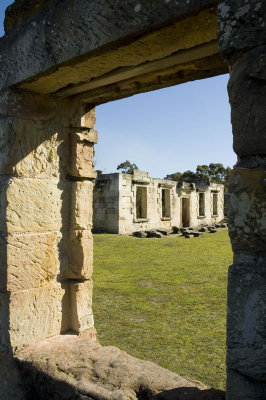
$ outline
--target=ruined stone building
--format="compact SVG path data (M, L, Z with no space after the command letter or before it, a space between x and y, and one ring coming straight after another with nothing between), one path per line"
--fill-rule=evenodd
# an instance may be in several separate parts
M229 182L228 224L234 258L228 274L227 337L227 400L266 400L266 394L266 310L266 112L266 1L258 0L115 0L16 0L6 11L4 37L0 39L0 339L0 400L57 399L94 400L168 398L161 393L178 386L185 398L189 387L203 399L205 388L175 375L169 380L159 378L164 374L161 370L154 375L147 373L150 364L140 361L131 371L132 359L114 348L106 350L91 344L96 334L93 317L92 298L93 245L92 236L92 194L96 174L92 168L93 147L97 140L94 114L95 106L144 92L230 72L228 88L233 136L233 147L238 159ZM106 364L94 362L101 351ZM145 184L140 184L138 190L145 200ZM85 363L93 346L93 362ZM129 388L127 370L135 380ZM120 359L124 366L117 372ZM164 191L165 200L170 192ZM170 214L165 206L165 216Z
M170 229L173 227L191 227L196 228L202 225L211 225L222 220L224 216L224 190L223 185L213 183L201 182L194 183L178 182L162 179L150 178L149 174L138 170L134 170L134 174L118 173L98 175L94 189L93 223L94 231L99 232L103 232L125 234L129 234L135 231L161 228Z

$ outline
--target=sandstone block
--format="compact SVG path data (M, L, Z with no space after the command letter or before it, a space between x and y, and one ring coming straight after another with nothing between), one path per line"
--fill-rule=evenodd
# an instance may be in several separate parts
M93 169L94 145L97 141L97 131L91 130L87 131L71 133L70 141L71 145L71 150L70 175L77 177L81 177L96 178L97 174Z
M213 389L208 389L198 382L188 380L151 362L138 359L131 356L113 346L101 347L98 343L82 336L66 335L55 338L52 338L30 347L19 353L17 357L24 382L32 389L34 399L47 398L44 394L49 393L55 394L57 398L81 400L90 399L113 400L138 400L142 399L159 400L181 399L192 400L225 400L224 393Z
M56 180L28 178L23 179L2 177L0 180L0 200L1 204L0 217L0 232L11 232L9 233L19 232L23 233L28 232L40 232L57 230L61 230L63 226L67 224L70 204L70 183L60 183Z
M81 283L70 283L71 303L71 327L73 331L80 332L88 328L92 328L94 325L92 310L92 290L93 286L91 280L88 280Z
M1 256L0 265L0 290L14 291L23 290L45 286L50 282L54 281L59 272L59 243L62 235L54 233L43 233L41 234L13 234L0 237L0 252Z
M79 181L72 183L71 208L71 230L90 230L92 226L93 198L93 183L90 181Z
M0 322L1 330L5 333L4 337L1 336L2 344L7 346L11 345L13 349L19 348L26 345L31 344L51 336L57 335L70 329L70 305L69 286L55 283L41 288L20 291L12 293L0 293Z
M93 129L85 129L81 130L74 129L72 133L71 134L71 138L73 138L76 140L81 142L81 141L93 144L97 144L98 140L98 131Z
M95 108L91 108L89 104L83 103L79 103L77 108L73 110L73 113L71 117L71 126L76 127L81 127L86 128L93 129L96 122L95 112Z
M69 262L61 263L61 270L60 279L64 280L67 279L90 279L93 271L93 239L91 231L81 230L77 231L66 232L64 236L64 251L66 254Z
M62 169L66 167L69 154L67 139L67 133L56 133L51 126L48 130L41 122L35 122L18 118L4 118L0 120L0 140L1 144L0 165L0 174L14 174L18 176L31 177L58 177L60 172L62 173Z

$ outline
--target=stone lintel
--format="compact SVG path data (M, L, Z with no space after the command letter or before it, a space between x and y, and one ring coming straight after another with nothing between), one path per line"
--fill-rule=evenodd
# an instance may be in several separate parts
M163 80L157 83L157 87L162 87L177 83L186 81L227 72L227 66L218 55L216 6L217 0L192 0L188 2L168 2L160 0L155 3L150 0L144 3L137 3L132 0L120 2L115 6L107 0L85 3L81 0L76 1L73 14L69 17L69 9L73 9L72 0L63 0L56 3L51 3L41 11L13 29L0 41L2 60L0 71L2 89L17 84L20 88L40 93L66 97L75 94L93 90L87 97L88 101L95 99L95 90L105 86L105 91L111 85L129 81L133 84L136 80L142 81L143 91L151 90L159 76L164 76ZM147 74L154 76L147 86ZM190 74L184 78L184 70L190 70ZM22 56L18 63L17 56L18 50ZM98 97L97 105L103 101ZM208 62L212 56L216 59ZM174 79L173 74L177 75Z

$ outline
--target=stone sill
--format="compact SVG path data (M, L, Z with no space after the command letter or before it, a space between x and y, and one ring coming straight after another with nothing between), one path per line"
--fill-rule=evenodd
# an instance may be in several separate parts
M134 221L134 223L149 222L149 219L147 218L141 218L137 219L134 219L133 223Z
M161 220L164 221L171 221L172 219L172 217L162 217Z
M211 215L212 218L217 218L218 216L218 214L214 214L216 215Z
M198 216L197 219L205 219L207 217L205 216Z

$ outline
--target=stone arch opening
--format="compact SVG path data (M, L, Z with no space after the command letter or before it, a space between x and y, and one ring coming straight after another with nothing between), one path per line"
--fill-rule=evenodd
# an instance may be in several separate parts
M120 138L116 140L116 130L120 131L119 130L118 125L119 127L120 112L119 114L119 103L121 102L117 102L113 107L110 107L110 111L112 115L117 116L118 117L112 117L112 121L110 122L111 126L110 129L112 140L116 143L116 147L119 147L119 143L121 142L119 133L117 137ZM140 286L143 285L147 285L147 287L153 286L156 284L153 282L149 282L148 278L144 279L142 279L140 273L140 283L139 281ZM162 200L160 196L161 192L167 186L165 186L161 183L160 182L160 186L156 186L157 196L159 202L163 201ZM208 193L207 206L206 206L208 214L208 215L212 215L211 200L211 193ZM111 310L110 314L109 316L107 310L106 312L106 307L103 306L103 309L106 316L105 319L108 320L108 318L112 321L115 317ZM180 216L181 212L180 211L181 207L176 204L172 208L172 212L176 212L178 213L178 217L182 220L182 216ZM138 166L139 165L138 163L135 159L131 159L129 155L126 152L126 158L124 155L124 147L122 146L121 154L123 155L122 157L129 159L134 162L136 162ZM103 257L104 261L105 266L107 257L103 256L102 252L98 249L98 239L97 242L97 247L95 248L98 253L99 257ZM138 314L133 316L135 317L131 316L132 320L136 317L136 324L142 325L141 324L141 318ZM129 348L127 346L127 342L125 337L123 337L123 349L129 352ZM134 114L134 119L135 125L139 126L139 124L136 118L137 113L136 112L134 107L131 112ZM202 224L202 219L198 218L203 215L199 215L199 211L197 207L197 205L195 205L196 212L195 210L197 220L201 222ZM102 336L102 341L103 339L105 344L111 344L112 342L107 339L105 332ZM99 118L99 114L97 117L97 107L96 109L96 113L97 121L99 121L99 119L104 113L104 106L101 107L102 110ZM199 194L197 190L195 188L195 198L192 202L196 201L197 203L198 194ZM96 328L97 326L98 317L100 322L102 322L102 318L97 315L96 322ZM131 188L130 184L129 186L126 186L126 194L130 193L128 192ZM126 325L130 326L131 322L126 320L125 319L124 325ZM111 152L114 157L114 152L112 148L109 147L109 141L108 144L108 148ZM160 347L163 347L163 338L156 332L156 333L162 342L162 346ZM104 293L105 293L107 298L108 298L107 292L108 292L107 286L106 288L105 286ZM100 323L98 326L99 331L98 332L101 338L101 332ZM129 338L128 341L129 346L132 341L130 338L133 334L133 330L132 333ZM99 136L100 138L101 127L96 125L96 128L99 129ZM116 162L115 166L123 160L119 158ZM188 227L191 226L195 226L193 225L189 224L190 220L189 218L189 222L184 225ZM99 302L100 296L97 292L97 302ZM161 159L163 160L163 152L164 154L163 150L160 155ZM161 317L162 325L164 325L164 319L165 318ZM114 339L115 335L114 333L115 329L113 329L112 336ZM140 330L141 329L137 329L135 334L139 334ZM100 179L106 179L107 175L103 174L103 178ZM170 189L165 189L167 190L171 190L176 191L175 187ZM148 104L149 100L148 96L147 95L146 101ZM97 150L97 146L96 149L96 155L98 151L101 152L101 149ZM170 139L169 139L172 144L172 141L170 133L169 132ZM100 169L102 169L104 165L100 164ZM163 264L157 268L164 268ZM133 262L132 265L133 271L135 267ZM162 217L161 212L160 212L158 217ZM209 146L207 140L205 146ZM99 279L100 273L97 275L97 279ZM187 149L190 153L191 156L191 149ZM126 259L125 263L127 264L128 263L128 259ZM97 261L97 268L99 267L99 263ZM121 311L122 314L124 308L123 308L122 306ZM121 113L125 112L123 108L122 109ZM122 124L121 131L122 129L123 131L124 127ZM140 229L137 227L135 227L135 231L136 230ZM133 105L133 98L131 103L132 107ZM103 172L108 173L108 169ZM119 320L118 324L119 324L121 320L119 316ZM138 96L136 96L136 101L137 103ZM97 159L97 167L99 166L98 161ZM164 181L165 185L168 181ZM116 261L113 260L114 263L117 264ZM202 137L201 141L205 140ZM180 145L183 149L183 147L180 142ZM166 161L161 161L165 164ZM208 119L208 113L206 113L207 117ZM151 131L153 130L151 124ZM123 207L125 207L125 205L123 202ZM127 271L125 271L125 276L127 273ZM103 304L105 304L105 302L103 299ZM208 325L208 323L206 320L206 325ZM104 122L103 127L106 125ZM193 112L191 109L191 113L193 114ZM180 119L180 117L178 114L178 118ZM133 123L129 121L129 124ZM156 121L154 121L154 122L156 126ZM131 246L134 246L133 242ZM196 147L197 145L198 144L194 144ZM100 155L100 161L101 159L102 155L101 157ZM131 179L136 179L135 177ZM115 271L116 269L118 267L115 267ZM121 214L123 218L124 214L123 215ZM130 215L127 217L130 218ZM148 239L143 239L146 240L150 240ZM193 147L193 143L191 146ZM113 168L114 172L115 168ZM129 136L131 137L130 133ZM228 265L230 262L229 260ZM178 372L177 368L176 371ZM196 335L193 336L196 337ZM166 133L165 136L166 138ZM181 137L180 140L181 142ZM137 182L136 185L138 184ZM188 189L190 188L185 188ZM156 254L155 257L156 259ZM195 262L196 264L196 259ZM129 274L130 276L130 271ZM96 275L95 278L96 280ZM126 279L128 278L123 278ZM100 306L99 309L101 308ZM103 326L105 325L104 323Z

